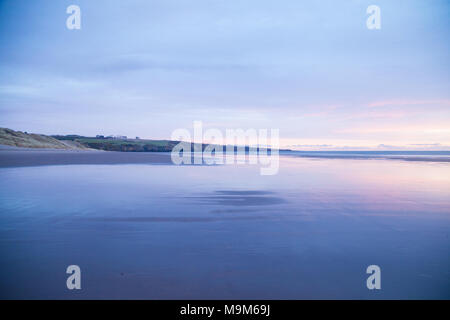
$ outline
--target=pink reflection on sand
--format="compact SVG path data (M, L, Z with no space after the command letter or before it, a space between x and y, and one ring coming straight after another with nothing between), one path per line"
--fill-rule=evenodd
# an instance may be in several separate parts
M324 208L335 209L339 207L361 211L361 215L406 215L410 216L428 214L444 214L450 218L450 163L440 163L421 161L381 160L326 159L290 158L282 157L280 171L287 170L294 172L303 182L301 192L310 192L309 198L314 203ZM344 209L341 214L346 214Z

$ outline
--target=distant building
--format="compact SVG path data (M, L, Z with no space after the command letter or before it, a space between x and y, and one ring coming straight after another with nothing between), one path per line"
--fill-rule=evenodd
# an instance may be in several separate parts
M105 138L104 135L96 135L96 138L99 139L104 139Z
M106 139L113 139L122 140L126 140L129 138L126 136L121 136L117 135L113 136L114 135L110 135L106 137L103 138Z
M136 138L136 140L139 140L140 139L137 135Z
M105 138L107 139L120 139L120 140L124 139L124 140L128 139L127 136L117 135L110 135Z

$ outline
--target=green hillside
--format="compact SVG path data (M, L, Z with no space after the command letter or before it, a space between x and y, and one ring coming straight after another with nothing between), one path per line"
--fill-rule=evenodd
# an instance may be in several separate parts
M87 149L87 147L75 141L62 141L49 136L18 131L16 131L6 128L0 128L0 145L5 145L17 147L30 148L41 148L64 149Z
M178 141L162 140L130 139L102 138L88 137L73 135L68 135L64 136L52 136L60 141L72 141L80 144L86 147L94 149L109 151L134 152L170 152L174 146L178 143Z

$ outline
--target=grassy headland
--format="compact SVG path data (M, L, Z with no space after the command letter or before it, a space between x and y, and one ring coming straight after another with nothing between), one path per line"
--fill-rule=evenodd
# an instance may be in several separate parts
M133 152L170 152L175 145L180 141L160 140L134 139L103 138L82 136L74 135L56 135L52 137L60 141L71 141L82 145L88 148L100 150L110 151Z
M6 128L0 128L0 145L4 145L16 147L29 148L39 148L62 149L87 149L88 147L74 140L59 140L53 137L44 135L11 130Z
M0 145L5 145L28 148L41 148L64 149L92 149L108 151L131 152L170 152L180 141L167 140L131 139L127 138L107 137L99 136L95 137L91 137L76 135L56 135L50 136L39 134L31 134L26 132L16 131L5 128L0 128ZM203 143L202 150L204 150L207 145ZM194 150L194 143L191 143L191 149ZM249 148L245 146L245 151L248 152ZM233 149L237 150L236 145Z

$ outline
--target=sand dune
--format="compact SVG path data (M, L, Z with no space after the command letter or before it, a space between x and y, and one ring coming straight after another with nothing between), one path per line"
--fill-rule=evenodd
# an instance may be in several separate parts
M25 132L17 131L5 128L0 128L0 145L4 145L17 147L28 148L40 148L63 149L78 149L83 150L87 149L86 147L77 142L73 141L61 141L49 136L38 134L30 134Z

